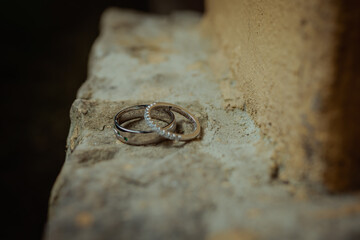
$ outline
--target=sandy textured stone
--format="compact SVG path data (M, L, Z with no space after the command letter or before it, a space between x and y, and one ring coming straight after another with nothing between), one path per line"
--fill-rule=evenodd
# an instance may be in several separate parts
M360 89L359 69L360 51L359 45L360 37L360 3L353 0L316 1L256 0L207 0L206 24L212 34L218 41L219 47L225 54L232 72L233 84L232 93L228 100L234 102L239 96L243 96L247 111L264 133L272 139L277 149L275 158L279 173L278 178L285 181L308 183L308 187L321 188L325 185L330 191L341 191L360 188L360 176L358 172L360 168L360 156L358 135L360 135L360 98L358 93Z
M104 14L101 24L101 34L94 45L90 59L88 80L83 84L71 109L71 120L66 161L52 191L49 216L45 236L46 240L75 239L212 239L353 239L360 234L358 227L360 222L359 196L334 197L301 191L298 186L277 181L272 181L273 163L270 159L275 148L268 138L263 136L247 113L240 109L244 101L242 97L232 98L232 82L226 61L217 62L223 58L206 37L200 34L199 25L200 17L192 13L175 14L169 17L145 15L112 9ZM199 139L180 145L168 141L156 145L144 146L130 146L117 141L112 130L113 116L122 108L133 104L151 102L155 100L176 103L187 108L199 117L203 131ZM219 82L219 75L224 76L224 80Z

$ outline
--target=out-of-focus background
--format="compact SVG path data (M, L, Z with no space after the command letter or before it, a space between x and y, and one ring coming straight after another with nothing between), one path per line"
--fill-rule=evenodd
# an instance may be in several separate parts
M64 0L42 1L38 0L28 1L4 0L1 7L2 51L1 93L2 97L1 106L1 136L2 140L1 159L1 196L3 211L3 219L6 223L0 234L0 239L41 239L47 214L47 206L51 188L60 170L65 158L65 144L70 122L69 117L69 111L71 104L75 98L77 90L86 79L88 55L92 44L99 33L98 28L99 20L102 12L109 7L129 8L145 12L160 14L167 14L179 10L191 10L203 12L204 8L202 0L101 0L80 0L76 1Z

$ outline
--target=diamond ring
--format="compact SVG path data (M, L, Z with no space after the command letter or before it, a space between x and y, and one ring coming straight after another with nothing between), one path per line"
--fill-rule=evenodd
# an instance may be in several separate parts
M122 142L127 144L136 145L143 145L156 143L161 141L165 139L156 132L151 130L150 131L142 130L135 130L127 128L127 124L130 124L135 121L143 119L145 110L149 105L137 105L130 107L126 108L117 113L114 118L114 131L117 138ZM173 132L176 128L176 122L174 114L170 111L166 109L157 109L152 112L153 119L160 120L156 122L158 125L166 123L168 124L162 127L162 128L168 132Z
M187 110L179 106L170 103L160 102L155 102L146 107L144 114L144 118L147 124L152 130L156 132L161 136L172 140L179 141L185 141L193 139L197 137L200 133L200 124L198 119ZM174 133L163 127L159 126L159 124L154 121L155 117L155 111L159 109L169 110L176 112L180 114L189 120L190 120L193 125L193 131L188 134L180 134Z

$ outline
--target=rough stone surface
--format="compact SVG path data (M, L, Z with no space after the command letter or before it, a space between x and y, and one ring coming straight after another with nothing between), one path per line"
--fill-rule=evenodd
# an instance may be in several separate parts
M175 14L169 17L153 16L111 9L104 14L101 24L101 34L94 45L90 59L88 80L83 84L71 109L71 125L67 145L67 159L52 191L49 215L45 236L47 240L77 239L212 239L354 239L359 236L360 212L359 195L330 196L305 191L296 185L273 180L274 171L271 159L274 149L273 143L261 133L247 113L234 106L243 106L242 96L234 97L233 84L226 62L207 39L200 34L199 26L200 16L192 13ZM112 130L113 116L124 107L155 100L168 101L185 107L199 117L203 130L200 138L185 144L166 142L148 146L130 146L117 141Z
M230 100L243 95L246 109L262 132L271 138L277 149L274 156L279 171L278 178L284 181L301 182L313 188L321 189L325 185L330 191L341 191L360 188L360 156L358 135L360 135L360 97L358 93L360 89L360 50L359 46L360 36L360 1L346 0L325 1L321 0L307 1L297 0L293 1L279 0L207 0L206 24L218 41L219 48L223 50L229 62L234 83Z

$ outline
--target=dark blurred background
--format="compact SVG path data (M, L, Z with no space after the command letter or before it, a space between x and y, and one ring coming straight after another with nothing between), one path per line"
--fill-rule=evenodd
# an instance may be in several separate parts
M5 222L0 233L0 239L41 239L47 214L48 201L51 189L65 159L65 144L70 122L69 117L69 109L75 98L77 90L86 79L88 55L92 44L99 33L98 26L101 13L108 7L130 8L145 12L160 14L167 14L177 10L193 10L202 12L204 8L202 0L139 0L135 1L125 0L80 0L76 1L64 0L55 0L51 1L39 0L28 1L22 0L3 0L1 6L1 37L3 44L1 73L1 134L1 197L2 217Z

